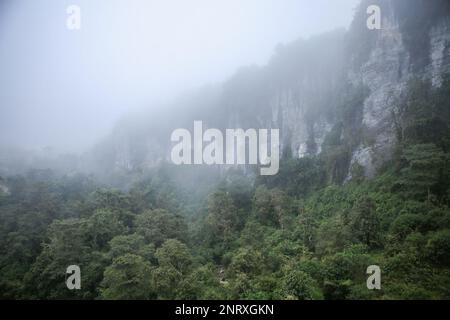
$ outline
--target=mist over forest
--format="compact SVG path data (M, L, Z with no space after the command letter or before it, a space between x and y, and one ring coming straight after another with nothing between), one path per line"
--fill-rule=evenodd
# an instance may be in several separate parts
M5 0L0 3L0 245L0 299L106 299L335 300L450 299L450 3L446 0L353 0L147 1L101 0L95 1ZM201 121L203 132L224 132L233 129L276 132L278 160L272 148L269 158L277 161L275 174L261 175L264 164L259 152L254 164L227 163L228 143L224 140L223 163L205 164L196 160L195 125ZM194 164L175 164L173 134L179 128L195 134L186 148ZM81 287L73 289L67 282L67 267L75 265L81 269ZM381 270L382 278L370 287L368 270ZM251 138L244 140L244 160L251 159ZM206 140L199 150L204 159Z

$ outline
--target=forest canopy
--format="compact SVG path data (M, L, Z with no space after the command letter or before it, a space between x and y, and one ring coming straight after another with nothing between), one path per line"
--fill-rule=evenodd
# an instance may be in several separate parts
M23 175L2 177L0 192L0 297L6 299L334 299L450 299L450 134L449 125L450 77L439 88L433 87L428 80L412 80L404 97L396 106L397 112L401 112L395 156L373 180L357 174L344 183L333 178L335 161L330 161L330 153L305 158L283 157L278 176L253 178L237 169L229 169L219 182L194 195L191 189L177 185L177 171L169 164L163 164L128 188L121 190L99 184L91 177L82 174L58 175L49 170L33 170ZM80 290L68 290L65 283L67 265L80 265L82 286ZM366 284L368 265L379 265L382 271L382 290L367 290ZM329 141L330 148L337 148L346 141Z

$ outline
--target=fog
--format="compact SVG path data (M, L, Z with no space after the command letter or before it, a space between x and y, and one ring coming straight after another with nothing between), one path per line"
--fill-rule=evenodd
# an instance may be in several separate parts
M156 111L165 102L200 86L225 80L241 66L267 63L277 44L290 42L300 37L304 38L340 27L349 27L358 0L187 0L77 0L65 1L43 0L0 0L0 145L40 148L50 146L62 151L80 151L85 150L107 135L118 119L130 111L145 108ZM81 30L69 30L66 26L67 17L66 8L73 3L81 8Z

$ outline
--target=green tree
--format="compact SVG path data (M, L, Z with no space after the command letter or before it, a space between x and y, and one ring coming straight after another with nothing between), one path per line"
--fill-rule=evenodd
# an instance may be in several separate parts
M172 267L176 270L182 274L186 274L191 268L193 262L191 253L186 245L177 240L173 239L170 239L165 241L163 245L159 248L157 250L155 255L158 260L159 266L168 266Z
M419 144L409 146L404 149L403 156L405 166L402 170L402 177L399 182L399 185L403 187L408 196L421 199L431 199L432 193L439 195L446 192L446 188L441 188L439 184L444 176L446 179L449 175L450 166L449 157L440 149L433 144Z
M96 211L88 220L86 232L86 236L89 237L92 242L92 247L99 250L106 248L107 244L112 238L125 232L126 228L120 220L116 213L105 209L101 209Z
M121 300L130 299L139 300L150 299L155 297L154 289L152 279L152 268L149 262L142 257L134 254L125 254L125 255L115 258L112 264L105 269L104 278L101 284L101 297L105 299L123 299Z
M113 259L126 254L129 253L141 256L152 263L156 264L157 262L155 255L156 250L153 244L146 244L143 236L142 236L135 233L130 235L120 235L113 238L109 243L110 248L109 252L109 256Z
M225 291L219 280L218 271L213 265L209 264L208 265L202 266L195 269L181 281L177 294L177 298L182 299L198 300L204 299L208 300L213 299L225 299Z
M230 194L224 191L216 191L208 197L207 210L207 215L200 230L200 236L208 247L212 249L213 253L213 258L216 260L220 260L224 252L228 249L232 241L237 238L237 233L240 224L238 211L234 204Z
M371 248L375 248L381 244L380 233L380 223L379 218L376 211L376 207L374 201L370 198L366 197L359 200L352 210L349 216L350 231L355 238L359 241L365 244Z
M426 252L427 256L431 262L437 265L445 267L450 267L450 258L449 254L450 250L450 232L449 228L444 230L438 231L432 234L428 241L426 245Z
M184 242L187 242L187 226L182 216L170 213L163 209L156 209L154 210L148 210L137 216L134 224L137 233L143 236L147 242L152 243L158 248L164 241L168 239L177 239Z
M32 298L61 299L64 298L95 298L98 294L97 290L100 282L103 269L107 265L107 261L106 257L89 246L87 231L89 222L85 219L70 219L66 220L57 220L49 226L48 239L43 245L43 249L25 277L25 289L28 295ZM70 265L79 265L82 271L81 277L82 285L81 290L68 290L65 283L66 273L66 268Z
M296 270L288 271L283 280L284 286L284 290L286 294L286 298L290 299L307 300L318 300L323 298L320 291L317 286L316 282L306 273L302 271Z

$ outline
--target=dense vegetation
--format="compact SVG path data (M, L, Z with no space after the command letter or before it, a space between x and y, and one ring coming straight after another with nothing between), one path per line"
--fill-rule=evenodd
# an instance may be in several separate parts
M349 168L349 154L353 141L341 134L339 125L325 141L324 152L316 157L296 159L285 153L278 176L255 179L236 170L228 170L221 182L196 193L194 187L181 188L174 181L178 169L166 164L154 170L127 189L121 191L98 185L93 178L81 175L58 176L49 171L36 170L22 176L3 177L0 181L0 298L51 299L67 298L98 299L431 299L449 299L450 293L450 78L446 78L441 88L433 88L428 81L412 80L406 95L395 101L394 114L398 142L394 157L374 179L367 181L359 168ZM382 269L382 290L369 291L366 287L366 268L374 263ZM65 283L67 266L74 264L81 266L82 290L67 290ZM352 180L344 181L343 172L352 170ZM344 111L341 126L346 127Z

